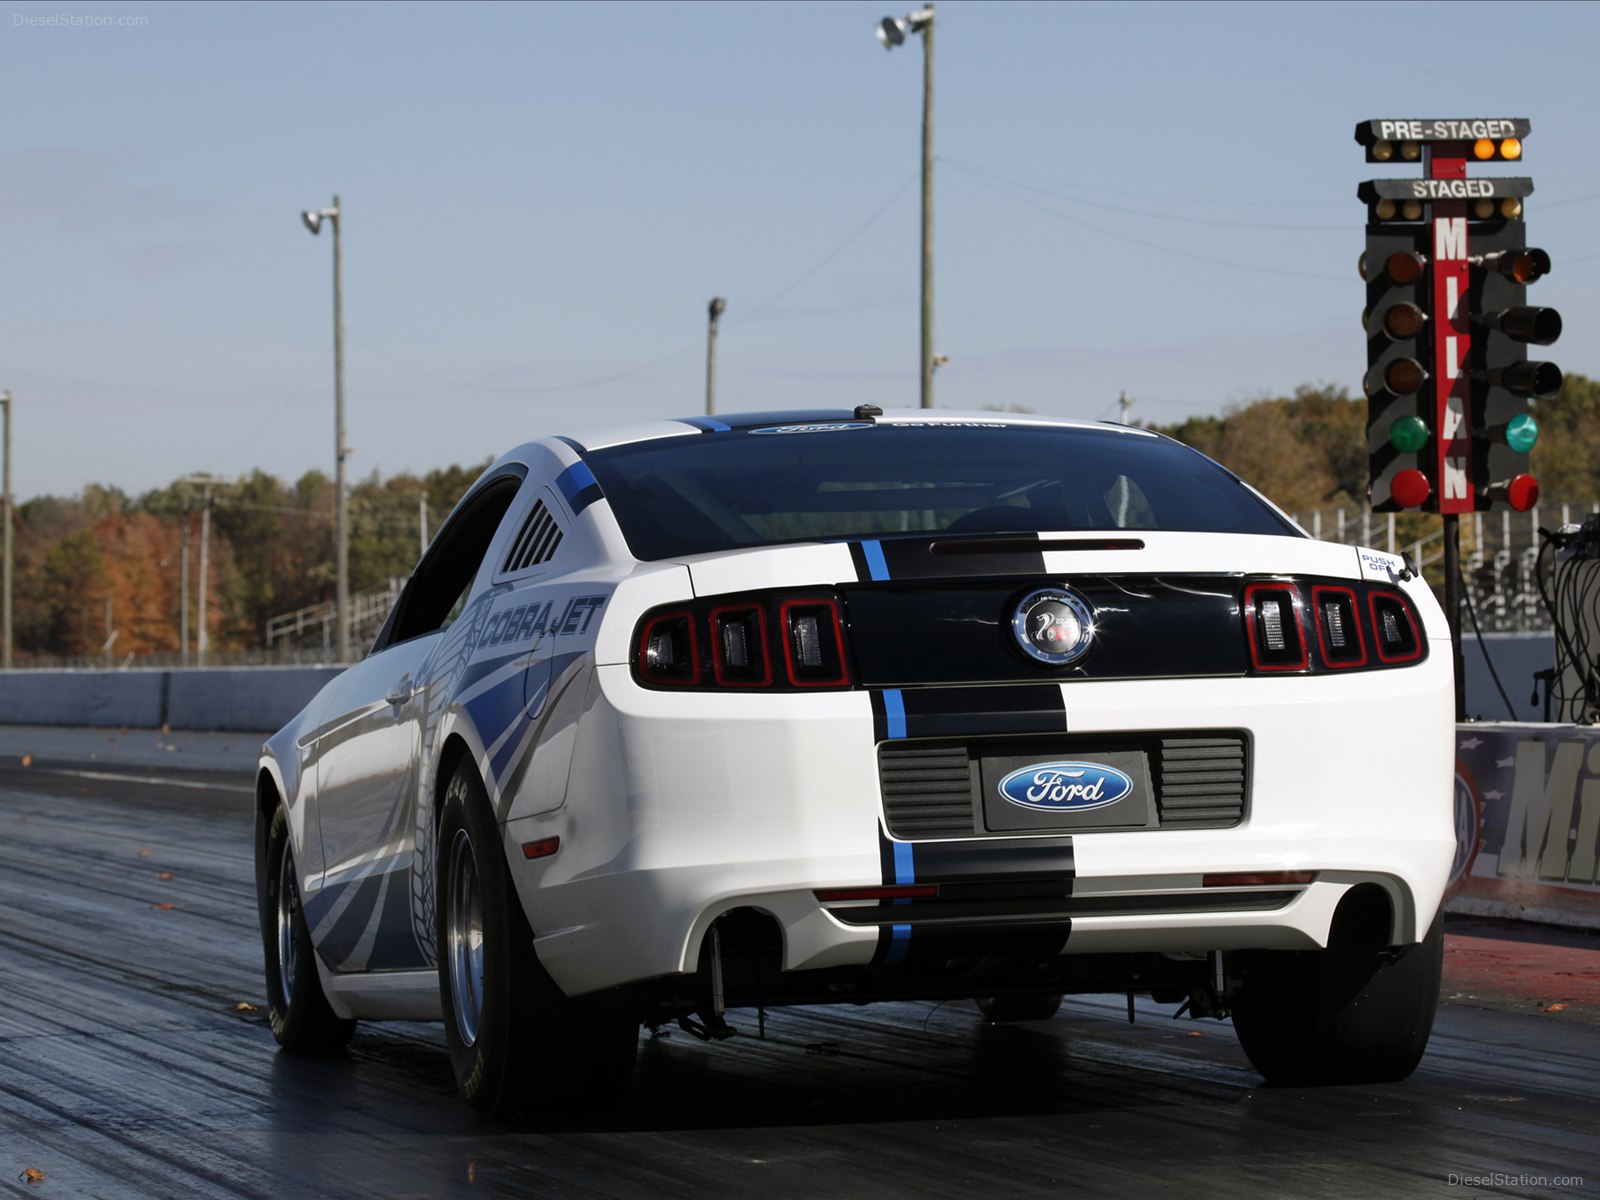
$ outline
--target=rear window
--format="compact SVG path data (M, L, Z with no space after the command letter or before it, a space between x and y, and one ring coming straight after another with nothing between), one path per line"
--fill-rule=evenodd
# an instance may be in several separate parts
M1196 452L1170 440L1111 430L1025 426L900 425L851 423L791 432L736 430L621 445L585 455L636 558L648 560L784 542L956 533L1141 529L1295 535L1293 528L1226 471Z

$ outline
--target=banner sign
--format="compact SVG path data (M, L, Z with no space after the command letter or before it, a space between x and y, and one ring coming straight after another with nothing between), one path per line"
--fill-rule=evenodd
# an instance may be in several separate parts
M1484 916L1512 917L1600 929L1600 727L1539 724L1470 723L1458 725L1455 801L1457 851L1445 910Z

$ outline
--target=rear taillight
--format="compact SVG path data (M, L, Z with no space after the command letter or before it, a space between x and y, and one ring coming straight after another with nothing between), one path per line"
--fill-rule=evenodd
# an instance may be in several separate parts
M1413 662L1422 657L1423 647L1412 608L1402 595L1375 591L1368 597L1374 630L1374 643L1378 659L1385 664L1399 664Z
M799 687L835 687L848 685L849 679L844 658L843 633L838 602L831 598L816 600L786 600L779 606L785 635L785 665L789 682Z
M711 609L710 626L713 637L713 672L716 683L725 687L767 687L772 681L771 659L769 655L765 609L754 604L734 604Z
M648 613L638 626L634 677L645 686L729 689L847 688L853 685L846 649L841 601L833 594L722 599Z
M1426 646L1414 607L1404 593L1380 585L1279 579L1249 582L1244 589L1243 615L1252 671L1310 673L1387 667L1417 662L1426 656Z
M1259 671L1303 671L1308 665L1307 645L1299 589L1293 585L1276 583L1258 583L1247 586L1245 594L1245 612L1253 667Z
M1312 588L1314 609L1316 613L1318 646L1323 662L1333 669L1366 666L1367 655L1360 611L1355 594L1349 587L1316 586Z
M638 644L637 669L640 677L664 686L695 686L701 681L701 664L695 621L691 613L679 611L654 615L644 622Z

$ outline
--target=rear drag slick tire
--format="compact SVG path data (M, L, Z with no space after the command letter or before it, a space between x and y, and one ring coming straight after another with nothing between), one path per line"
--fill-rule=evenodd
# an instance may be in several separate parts
M1387 903L1369 904L1355 896L1356 906L1336 913L1328 949L1312 952L1284 952L1258 962L1233 1003L1233 1023L1247 1058L1270 1084L1309 1085L1394 1082L1414 1072L1427 1046L1437 1006L1443 962L1442 914L1436 917L1421 943L1387 951Z
M462 763L444 790L437 842L437 946L443 1019L454 1074L463 1098L475 1109L496 1116L523 1109L543 1114L588 1112L615 1107L625 1098L637 1051L640 1021L630 993L620 991L568 999L537 961L530 929L517 896L484 788L470 761Z

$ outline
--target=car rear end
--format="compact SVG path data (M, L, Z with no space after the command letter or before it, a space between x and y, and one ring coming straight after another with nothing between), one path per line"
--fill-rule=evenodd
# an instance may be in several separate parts
M1454 845L1450 812L1451 682L1448 633L1428 589L1397 557L1307 540L1259 497L1201 457L1149 433L974 418L794 422L706 431L646 450L586 456L630 547L654 565L647 588L620 587L604 618L566 805L510 832L562 836L562 854L523 866L522 889L546 968L569 994L643 982L665 1010L715 1011L740 1003L1112 990L1184 996L1218 981L1223 954L1321 947L1342 900L1357 889L1384 897L1391 943L1419 941L1438 907Z

